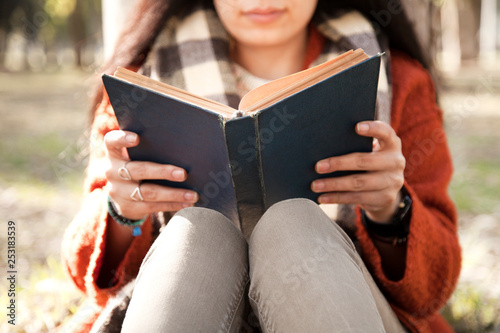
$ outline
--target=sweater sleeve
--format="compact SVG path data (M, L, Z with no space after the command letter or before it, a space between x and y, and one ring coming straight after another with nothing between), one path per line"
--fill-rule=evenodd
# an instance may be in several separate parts
M437 105L433 83L429 74L418 63L407 56L395 51L392 55L393 99L391 124L402 141L404 155L406 159L405 184L413 201L407 249L406 267L404 277L398 281L391 281L385 275L382 269L380 256L358 217L357 224L359 238L366 264L394 309L409 327L417 327L438 311L452 294L458 279L461 263L461 252L458 241L457 230L457 214L453 203L448 195L447 190L452 174L452 164L442 123L442 114Z
M101 267L106 247L107 223L116 223L107 214L107 199L108 193L105 172L107 166L105 149L103 140L106 133L112 130L118 129L117 120L106 95L96 112L91 132L89 165L84 186L84 198L81 209L66 230L62 246L62 257L64 266L77 287L85 293L99 305L103 306L109 298L118 292L122 286L137 275L140 265L152 242L151 229L151 223L149 217L142 226L142 235L134 238L122 261L114 274L114 284L107 286L98 286L97 281L99 274L106 267Z

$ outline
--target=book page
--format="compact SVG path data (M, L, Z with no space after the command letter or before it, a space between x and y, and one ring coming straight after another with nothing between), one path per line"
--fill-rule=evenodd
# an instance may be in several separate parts
M239 105L239 109L246 115L256 112L273 104L297 92L340 72L369 58L362 49L348 51L337 57L324 63L297 73L281 78L265 84L247 93L242 99ZM114 75L117 78L133 84L199 107L220 114L226 118L233 118L237 110L228 106L200 96L196 95L184 90L153 79L121 67L118 67Z
M239 109L243 111L247 114L258 111L271 105L297 92L340 72L361 62L369 58L361 48L354 51L351 50L329 61L314 67L276 80L263 85L247 93L240 102Z
M237 110L221 103L190 93L184 90L153 79L121 67L118 67L114 74L116 78L121 79L128 82L151 90L168 96L172 98L192 104L197 106L220 114L230 119Z

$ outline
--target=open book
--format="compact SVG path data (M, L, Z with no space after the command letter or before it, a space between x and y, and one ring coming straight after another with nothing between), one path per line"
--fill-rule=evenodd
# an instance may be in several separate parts
M200 199L197 205L218 210L230 219L248 236L261 215L273 204L284 199L300 197L316 200L318 195L310 190L312 180L344 174L318 175L314 170L315 162L325 158L355 152L371 152L372 139L355 134L355 125L360 121L373 120L380 64L380 55L369 58L362 49L347 52L336 58L312 68L270 82L251 91L242 98L238 110L119 67L114 76L104 75L103 82L121 129L137 133L141 138L139 146L128 149L130 159L177 165L187 170L188 176L186 182L180 183L159 180L154 182L168 186L188 188L198 192Z

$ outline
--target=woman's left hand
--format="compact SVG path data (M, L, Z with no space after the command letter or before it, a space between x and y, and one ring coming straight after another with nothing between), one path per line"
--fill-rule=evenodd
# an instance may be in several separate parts
M317 162L315 168L317 173L324 174L336 171L360 170L365 172L339 177L326 178L313 181L311 185L312 190L317 193L324 193L318 197L319 203L358 204L364 209L367 215L371 220L382 223L389 223L397 208L400 201L400 191L404 182L405 159L402 153L401 141L391 126L380 121L365 121L357 124L356 131L359 135L374 137L373 151L369 153L354 153L325 159Z

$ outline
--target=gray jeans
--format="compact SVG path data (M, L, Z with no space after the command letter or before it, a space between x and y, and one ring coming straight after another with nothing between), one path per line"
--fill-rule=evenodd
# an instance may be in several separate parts
M202 208L188 208L177 213L170 221L153 245L143 262L123 325L123 332L259 332L368 332L406 332L374 282L348 236L313 202L305 199L292 199L275 204L261 218L248 243L232 222L217 212Z

